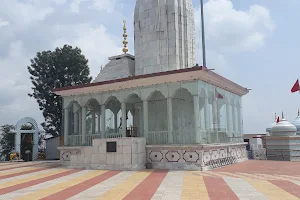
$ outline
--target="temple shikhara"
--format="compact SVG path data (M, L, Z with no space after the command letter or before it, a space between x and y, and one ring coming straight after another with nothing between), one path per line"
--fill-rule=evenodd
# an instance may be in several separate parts
M124 20L124 43L123 53L108 58L109 62L105 65L93 82L89 84L55 89L54 93L63 97L63 146L59 147L61 163L72 167L99 169L136 170L148 167L163 169L193 169L204 170L243 161L247 159L246 145L243 140L242 98L249 90L215 73L211 70L196 64L195 35L195 26L192 0L180 1L157 1L137 0L134 16L134 55L128 54L126 22Z

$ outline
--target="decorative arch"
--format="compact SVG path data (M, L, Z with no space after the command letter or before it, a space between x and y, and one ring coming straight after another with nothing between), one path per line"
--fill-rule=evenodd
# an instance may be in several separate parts
M120 102L118 98L115 96L111 96L107 97L104 101L105 106L106 105L111 101L113 100L114 101Z
M15 151L20 153L21 138L21 134L24 133L33 133L33 145L32 160L37 160L38 156L38 136L40 131L39 130L37 122L33 118L29 117L25 117L25 118L20 119L17 123L15 127L16 128L15 139ZM29 123L33 126L34 129L32 130L21 130L21 127L25 124L26 124Z
M75 100L72 101L68 104L67 109L69 109L74 105L76 105L78 109L79 107L80 109L80 104Z
M29 117L25 117L25 118L20 119L17 123L15 127L16 127L16 131L20 130L23 125L29 123L33 125L35 131L36 130L40 130L38 129L38 125L37 123L33 118Z
M85 106L87 106L87 107L92 104L99 105L100 105L100 104L97 99L93 98L91 98L86 102Z
M156 90L152 91L149 95L147 99L148 101L152 99L153 96L154 98L154 95L158 94L165 99L166 99L166 96L159 90Z
M195 124L194 109L193 96L189 90L185 88L178 88L172 96L172 110L173 126L173 130L176 134L173 135L173 142L176 144L192 144L195 138Z
M131 93L126 97L125 102L129 103L127 102L132 99L132 98L137 96L140 100L141 101L142 101L140 96L136 93Z
M185 93L189 95L190 96L192 96L192 93L186 88L181 87L183 88L178 88L172 95L171 97L173 98L180 93Z

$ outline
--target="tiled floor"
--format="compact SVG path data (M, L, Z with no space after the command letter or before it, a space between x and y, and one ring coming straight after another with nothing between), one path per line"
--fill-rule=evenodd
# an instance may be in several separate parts
M120 199L135 200L153 199L154 200L174 200L181 199L198 200L196 199L229 200L239 199L250 200L270 199L287 200L300 199L300 163L273 161L257 161L253 160L210 171L177 171L155 170L147 170L135 172L122 171L86 170L78 170L62 168L57 162L6 163L0 163L0 199L7 200L11 199L26 200L45 199L62 200L66 199L75 200L95 199L116 200Z

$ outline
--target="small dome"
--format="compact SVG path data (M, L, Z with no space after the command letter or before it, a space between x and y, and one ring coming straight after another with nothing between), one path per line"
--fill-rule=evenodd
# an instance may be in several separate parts
M296 126L297 129L300 128L300 116L298 115L291 123L295 126Z
M295 136L296 134L297 129L296 128L293 124L289 123L287 120L283 118L283 119L274 126L272 127L271 131L271 135L274 136Z
M274 122L269 125L267 129L266 127L266 132L271 133L272 128L277 124L275 120Z
M297 129L297 135L300 135L300 113L298 109L298 116L291 122Z

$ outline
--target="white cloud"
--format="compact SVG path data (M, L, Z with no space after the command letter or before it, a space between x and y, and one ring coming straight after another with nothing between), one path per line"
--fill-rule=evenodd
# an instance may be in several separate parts
M39 1L32 1L34 0L22 2L15 0L10 0L3 3L5 4L2 3L0 7L0 11L1 15L7 16L10 20L12 24L13 23L20 27L28 26L29 25L35 21L40 21L44 20L47 15L51 14L54 10L50 5L45 3L43 4Z
M100 10L105 10L109 13L113 12L115 8L116 2L115 0L94 0L94 6L97 10L102 11Z
M79 24L81 25L76 25L68 27L64 27L65 31L70 30L70 29L75 30L75 35L72 39L67 37L59 38L54 42L53 48L57 46L61 46L64 44L69 44L73 46L77 46L80 47L84 54L89 60L89 64L91 69L91 73L94 79L98 75L101 65L105 65L108 61L108 57L120 54L122 53L121 48L122 48L121 43L121 37L116 37L110 34L102 24L96 27L92 27L91 25L87 24ZM61 31L59 28L57 31ZM119 45L118 43L119 40Z
M0 27L9 25L9 22L8 21L4 21L4 20L0 18Z
M30 90L31 85L26 67L29 63L29 55L26 54L26 50L24 49L22 41L13 41L10 45L8 50L8 54L7 58L0 60L1 65L0 84L0 94L1 92L0 101L1 102L0 109L0 117L1 125L6 123L11 124L15 124L17 120L25 116L30 116L35 118L39 121L42 121L42 117L41 113L38 108L36 101L27 95Z
M80 12L80 8L81 4L85 3L89 3L88 9L95 9L99 11L106 11L107 13L111 13L114 11L116 3L115 0L73 0L70 6L71 11L75 13L79 13Z
M258 5L251 5L248 10L235 10L232 3L230 0L209 0L204 6L205 29L206 33L207 47L219 53L239 53L243 52L254 51L264 46L266 38L271 35L275 28L275 25L270 16L268 9ZM199 39L200 19L200 8L197 8L195 12L195 17L197 34Z

